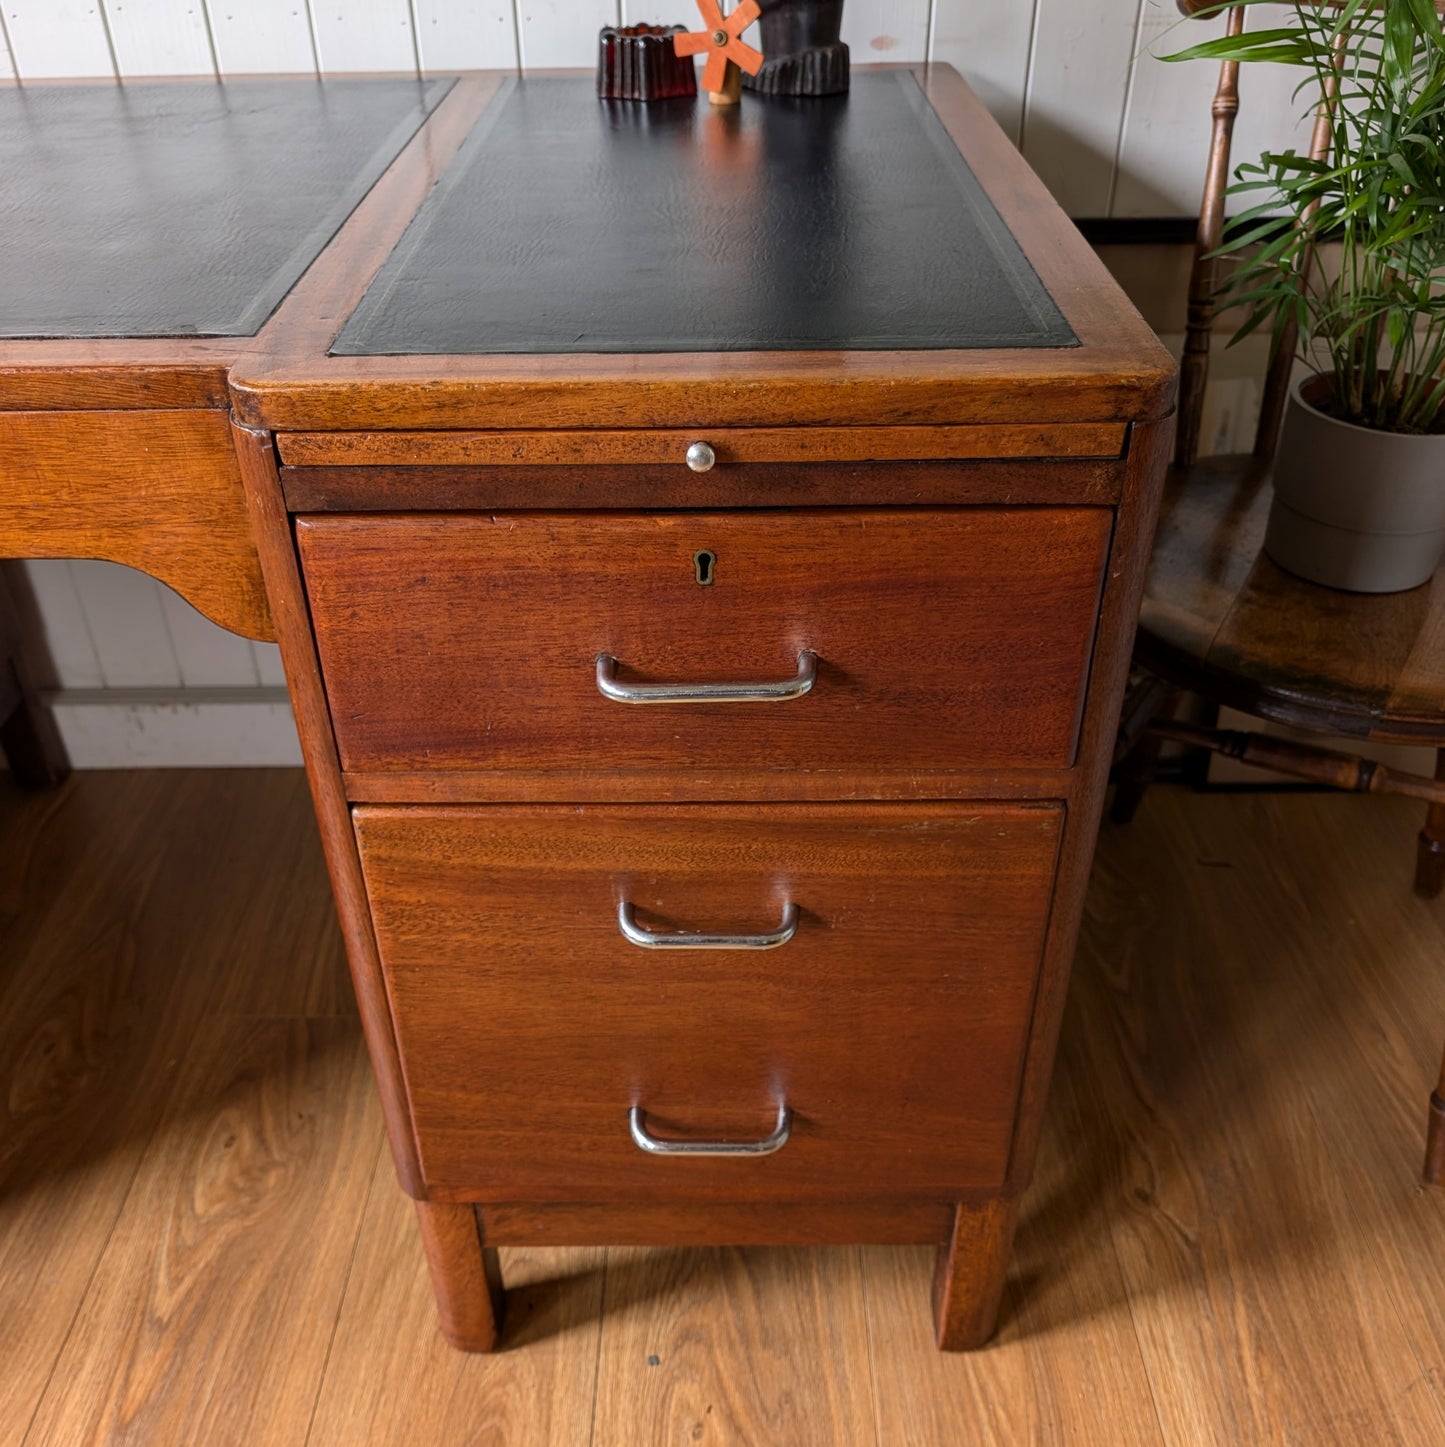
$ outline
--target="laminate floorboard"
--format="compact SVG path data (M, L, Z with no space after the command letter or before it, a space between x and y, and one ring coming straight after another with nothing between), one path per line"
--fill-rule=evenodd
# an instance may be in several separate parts
M304 1441L312 1416L382 1135L381 1118L357 1021L212 1017L197 1033L78 1312L26 1442L54 1447L93 1442L148 1444L194 1442L213 1447Z
M351 1447L355 1444L467 1444L471 1447L588 1447L596 1389L605 1251L601 1249L514 1249L501 1252L508 1293L504 1349L486 1356L470 1356L451 1350L437 1331L434 1304L412 1203L398 1189L389 1153L381 1152L309 1441L313 1447Z
M345 1006L344 981L336 979L335 923L309 811L293 771L86 775L49 794L21 796L0 780L0 1059L0 1444L23 1440L175 1084L175 1069L216 1000L226 994L249 1006L284 1002L292 1009ZM301 866L297 881L312 919L311 934L330 945L297 968L284 940L264 927L277 896L278 867ZM300 851L276 848L280 839L306 840Z
M738 1443L786 1443L801 1447L858 1447L875 1442L873 1397L859 1249L844 1247L686 1250L609 1248L594 1438L595 1447L626 1447L639 1442L726 1447Z
M501 1352L486 1358L455 1354L439 1340L411 1206L397 1189L352 1008L304 781L298 772L80 774L54 794L21 796L0 775L0 1443L486 1443L502 1447L738 1443L953 1447L957 1444L1439 1443L1445 1440L1445 1193L1418 1186L1426 1098L1445 1034L1445 901L1423 905L1409 893L1418 807L1391 799L1150 791L1133 826L1106 826L1091 891L1035 1188L1026 1199L996 1343L982 1354L942 1357L932 1349L927 1300L933 1253L920 1249L503 1251L510 1317Z
M1109 1163L1107 1217L1166 1440L1205 1443L1440 1443L1445 1423L1360 1212L1371 1191L1364 1172L1345 1171L1313 1104L1312 1086L1341 1071L1419 1152L1419 1128L1360 1063L1355 952L1366 941L1342 939L1339 914L1362 905L1357 889L1334 893L1292 856L1317 830L1323 800L1220 796L1200 799L1165 789L1151 796L1145 828L1113 834L1096 871L1065 1032L1065 1071L1084 1093L1090 1152ZM1403 867L1371 897L1395 916L1409 905L1409 869ZM1356 800L1329 800L1342 847L1362 848L1360 836L1341 827ZM1437 1256L1420 1261L1440 1301L1445 1281ZM1289 840L1262 824L1260 812L1290 815ZM1413 1156L1393 1187L1419 1194ZM1353 819L1376 847L1394 847L1374 832L1378 819ZM1428 1205L1445 1232L1445 1199Z

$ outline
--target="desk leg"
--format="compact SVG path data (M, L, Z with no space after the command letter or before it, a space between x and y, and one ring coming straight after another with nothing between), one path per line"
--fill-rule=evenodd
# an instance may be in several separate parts
M63 781L70 771L68 758L50 710L41 701L31 679L23 653L21 622L0 564L0 745L16 782L26 788L52 787Z
M1445 1061L1443 1059L1439 1081L1429 1100L1427 1123L1427 1142L1423 1178L1425 1185L1439 1185L1445 1175Z
M15 780L21 787L34 789L55 787L69 775L69 762L50 710L16 681L17 700L7 718L0 719L0 745ZM5 690L0 682L0 693ZM0 667L7 667L1 660Z
M504 1315L504 1297L497 1249L481 1245L475 1210L471 1206L416 1201L418 1218L443 1334L453 1347L470 1352L490 1352L496 1347Z
M934 1283L934 1311L937 1342L942 1351L961 1351L982 1347L994 1332L1020 1205L1017 1196L958 1206L951 1242L940 1249Z

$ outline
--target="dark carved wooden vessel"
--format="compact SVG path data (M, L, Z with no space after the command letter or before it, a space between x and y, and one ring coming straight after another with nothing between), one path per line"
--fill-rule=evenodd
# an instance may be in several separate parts
M849 87L849 47L840 40L843 0L762 0L760 23L764 64L755 76L744 76L743 86L765 94L792 96L816 96L846 92Z

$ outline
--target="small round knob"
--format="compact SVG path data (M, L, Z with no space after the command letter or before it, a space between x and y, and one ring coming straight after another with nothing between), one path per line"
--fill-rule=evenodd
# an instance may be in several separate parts
M706 441L695 441L686 449L686 465L693 471L699 473L706 472L712 468L716 460L713 448Z

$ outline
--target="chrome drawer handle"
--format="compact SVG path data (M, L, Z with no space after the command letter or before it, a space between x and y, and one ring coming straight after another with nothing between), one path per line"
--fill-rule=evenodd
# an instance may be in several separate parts
M626 684L616 681L617 660L607 653L599 654L596 660L596 682L599 692L609 699L623 703L644 704L782 701L801 697L811 690L816 680L817 657L812 651L799 652L797 677L777 682L746 683L646 684Z
M776 1127L768 1136L760 1140L744 1142L714 1141L680 1141L664 1140L650 1134L646 1127L645 1111L636 1105L630 1109L629 1118L632 1139L641 1150L656 1155L755 1157L768 1155L780 1149L789 1139L792 1120L792 1109L779 1103Z
M636 924L634 905L624 899L618 906L618 923L620 931L629 942L642 948L659 949L764 950L776 948L788 942L795 934L800 917L798 907L790 901L784 905L781 924L775 931L755 934L712 934L697 932L655 932Z

